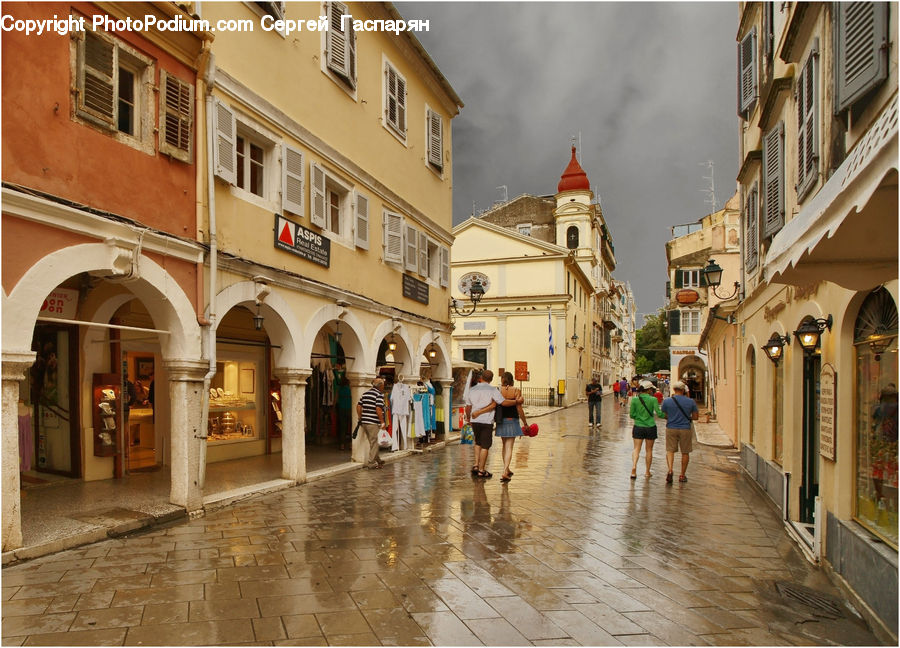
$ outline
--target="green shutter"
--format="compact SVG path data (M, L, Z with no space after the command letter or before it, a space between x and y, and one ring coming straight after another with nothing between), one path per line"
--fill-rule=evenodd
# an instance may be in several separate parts
M683 287L683 275L682 270L678 269L675 272L675 289L679 289Z
M669 335L680 335L680 310L675 309L668 312Z

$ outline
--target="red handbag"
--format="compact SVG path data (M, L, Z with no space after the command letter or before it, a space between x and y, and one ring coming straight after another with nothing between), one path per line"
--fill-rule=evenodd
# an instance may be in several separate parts
M526 427L524 426L522 427L523 435L531 437L537 436L539 429L537 424L533 423Z

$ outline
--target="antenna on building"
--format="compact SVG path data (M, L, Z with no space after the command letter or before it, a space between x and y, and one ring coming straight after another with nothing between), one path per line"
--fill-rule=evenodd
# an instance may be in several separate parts
M494 205L499 204L503 204L508 202L508 190L507 185L502 185L495 188L498 190L502 190L503 197L501 201L495 201Z
M707 195L706 203L711 205L711 213L717 212L717 205L715 193L714 176L714 163L711 159L704 163L699 163L700 167L706 165L709 171L709 176L702 176L702 178L709 181L709 189L701 189L700 191L705 192Z
M477 201L473 200L472 211L472 217L475 217L476 213L476 202Z

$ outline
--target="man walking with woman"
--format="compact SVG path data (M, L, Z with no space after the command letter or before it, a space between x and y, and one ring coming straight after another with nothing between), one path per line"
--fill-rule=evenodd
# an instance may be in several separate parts
M686 471L692 449L692 421L699 419L699 411L694 400L685 395L687 389L685 383L680 381L671 382L671 388L674 393L671 397L664 400L661 407L663 415L667 420L666 435L666 453L668 470L666 478L667 483L673 483L674 454L678 449L681 453L681 473L679 477L679 482L687 482Z

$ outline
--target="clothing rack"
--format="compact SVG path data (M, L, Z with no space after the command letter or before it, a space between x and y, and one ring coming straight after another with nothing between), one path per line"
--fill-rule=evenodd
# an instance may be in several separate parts
M311 353L311 358L318 358L322 359L325 358L332 359L336 359L340 357L351 360L355 360L356 358L352 356L340 356L336 354L329 354L317 353L313 352L315 353Z

